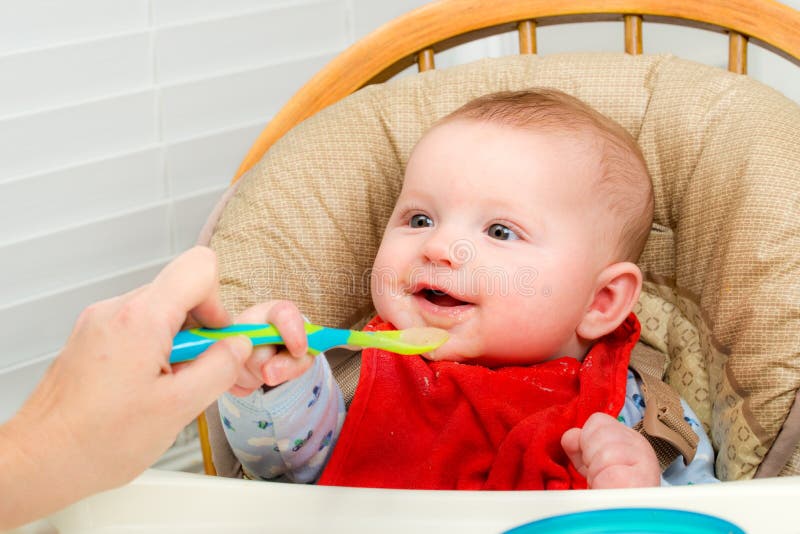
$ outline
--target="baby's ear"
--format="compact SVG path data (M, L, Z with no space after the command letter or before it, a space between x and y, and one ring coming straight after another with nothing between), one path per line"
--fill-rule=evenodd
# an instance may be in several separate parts
M642 275L638 266L630 262L620 262L611 265L604 269L598 277L593 300L578 327L576 332L579 337L589 340L595 340L613 331L622 323L632 310L639 297L642 283Z

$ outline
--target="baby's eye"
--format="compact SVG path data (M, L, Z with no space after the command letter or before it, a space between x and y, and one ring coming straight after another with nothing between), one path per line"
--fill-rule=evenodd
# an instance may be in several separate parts
M433 222L431 218L426 215L422 214L415 214L410 218L409 222L409 226L413 228L420 228L433 226Z
M504 225L497 223L490 225L487 231L488 235L494 239L503 240L514 240L519 239L516 233Z

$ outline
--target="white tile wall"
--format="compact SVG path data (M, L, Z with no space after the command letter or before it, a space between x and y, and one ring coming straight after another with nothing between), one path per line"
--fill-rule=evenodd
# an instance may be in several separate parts
M212 188L174 200L174 206L173 237L175 245L178 250L184 250L194 245L205 220L216 204L225 189L225 186Z
M162 175L162 148L153 146L147 149L48 172L0 182L0 247L4 244L104 217L110 217L143 205L148 205L164 198L164 183Z
M135 33L15 54L0 56L0 117L36 111L104 97L108 95L141 90L152 85L152 67L150 57L150 32Z
M142 30L148 28L148 2L144 0L73 0L65 1L43 0L3 0L0 4L0 55L35 48L52 47L71 42L87 40L134 31Z
M0 182L0 246L12 241L17 241L105 217L111 217L123 212L164 199L164 181L162 175L162 149L156 146L147 149L71 167L65 167L55 171Z
M169 257L171 250L168 204L165 200L159 204L68 228L62 229L0 247L0 257L6 258L0 265L0 280L14 280L14 284L4 284L0 290L0 301L13 305L16 301L23 301L67 287L88 283L109 273L127 270L132 266L146 263L153 258Z
M151 279L169 259L193 243L198 230L264 123L309 78L336 53L390 19L425 4L426 0L89 0L0 0L0 422L15 411L64 341L81 309L95 300L124 292ZM703 62L724 67L727 47L724 34L648 23L644 31L645 52L669 51ZM537 41L542 54L571 50L622 50L622 23L609 22L540 28ZM750 73L800 102L800 69L783 59L750 46ZM517 37L511 33L457 47L435 58L439 68L481 57L517 53ZM800 0L784 0L798 10Z
M297 5L192 23L165 27L156 31L156 71L158 82L167 83L208 76L218 76L220 72L230 72L274 62L343 48L347 41L347 32L345 4L342 0Z
M333 55L325 54L288 62L191 82L165 86L161 92L161 114L163 140L170 142L187 138L199 132L216 131L230 126L251 123L254 119L262 118L264 122L278 110L307 79L309 72L315 72L332 59Z
M172 143L166 149L166 170L169 190L173 196L184 196L200 190L204 190L221 185L220 177L234 176L242 156L243 147L250 147L262 129L264 122L260 120L245 126L224 130Z
M0 119L0 181L7 179L56 169L151 146L159 140L155 113L156 95L154 89L130 94L105 98L77 105L62 107L38 113L20 114L8 119Z
M428 0L394 0L390 2L385 1L365 0L352 0L353 4L353 21L354 35L356 39L363 37L380 26L405 13L429 3Z
M285 4L287 0L227 0L223 1L217 0L153 0L151 4L153 22L155 26L161 26L227 16L248 12ZM302 2L293 2L297 5Z

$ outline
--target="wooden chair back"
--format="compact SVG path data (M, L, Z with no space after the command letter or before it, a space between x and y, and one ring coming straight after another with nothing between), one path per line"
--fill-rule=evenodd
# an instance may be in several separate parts
M516 29L519 35L519 53L535 54L537 50L536 27L580 21L624 20L625 51L630 54L642 54L644 22L667 22L716 30L729 34L729 71L747 74L747 50L749 41L754 40L800 64L800 12L773 0L565 0L557 2L549 0L505 0L501 2L487 2L483 0L440 0L417 9L382 26L353 45L329 63L295 94L263 130L242 162L234 181L258 161L273 143L296 124L368 84L385 81L416 62L420 72L435 68L435 55L456 45Z

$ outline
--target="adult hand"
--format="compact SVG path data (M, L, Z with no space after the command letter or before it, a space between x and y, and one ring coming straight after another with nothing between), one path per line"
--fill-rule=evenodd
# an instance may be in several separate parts
M147 468L173 443L179 431L224 391L231 387L253 348L245 336L218 341L195 361L172 368L168 362L172 339L184 323L197 323L209 327L224 327L231 322L219 299L216 258L211 249L195 247L175 259L151 283L124 295L91 305L81 314L66 344L20 412L0 429L0 530L41 517L90 494L126 483Z

